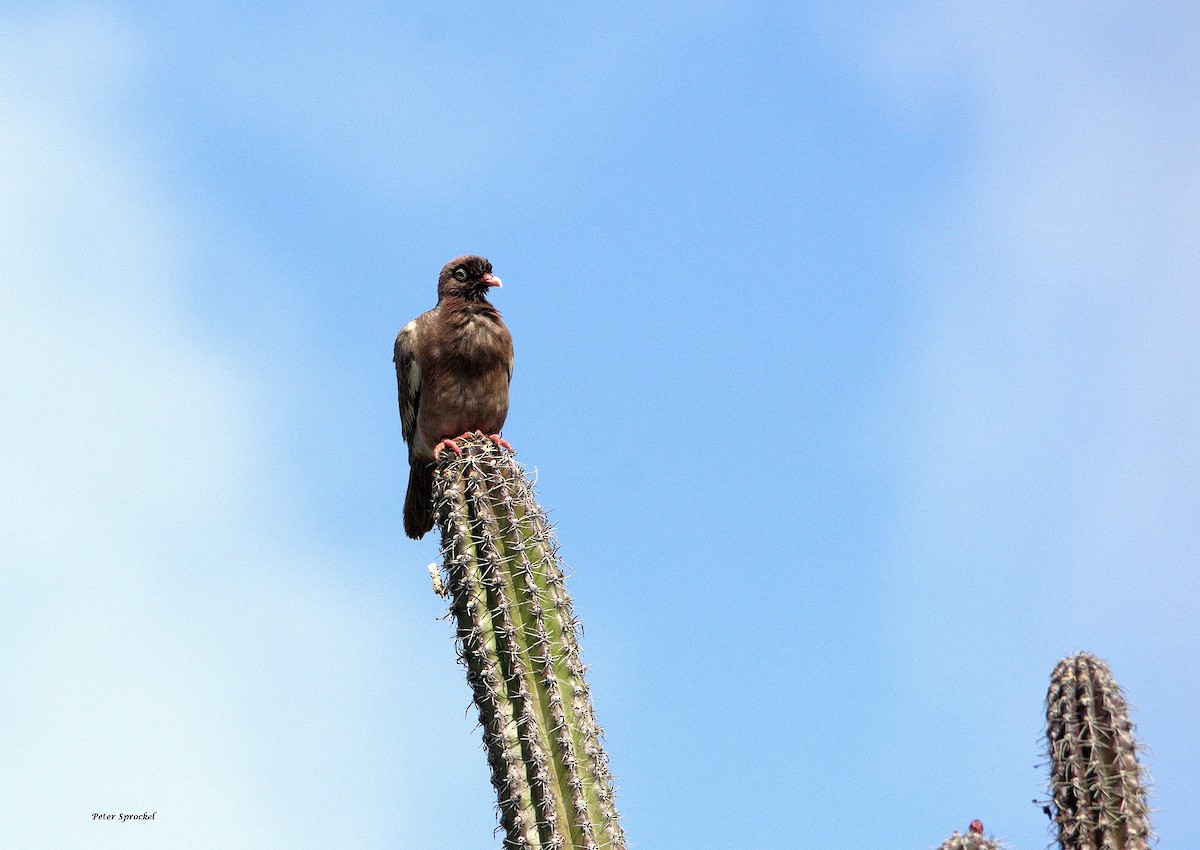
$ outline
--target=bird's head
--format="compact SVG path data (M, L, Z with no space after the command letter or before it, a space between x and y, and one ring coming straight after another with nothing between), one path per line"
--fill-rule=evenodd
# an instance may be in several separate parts
M438 282L438 299L448 296L463 298L469 300L486 300L486 294L489 288L502 286L501 280L492 274L492 265L487 259L472 254L456 258L445 265L441 271Z

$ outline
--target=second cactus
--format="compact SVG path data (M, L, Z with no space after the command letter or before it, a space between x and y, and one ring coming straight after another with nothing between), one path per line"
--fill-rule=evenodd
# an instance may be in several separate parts
M1151 836L1147 802L1145 773L1137 758L1137 746L1124 697L1104 661L1085 652L1061 660L1052 674L1047 700L1047 743L1051 769L1050 783L1061 850L1147 850Z

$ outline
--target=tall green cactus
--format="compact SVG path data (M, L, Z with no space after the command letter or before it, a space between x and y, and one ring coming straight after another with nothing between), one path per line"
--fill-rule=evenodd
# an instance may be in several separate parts
M523 472L510 455L480 436L459 441L462 455L444 451L435 475L434 500L441 533L445 584L456 620L459 651L479 712L507 848L530 850L623 850L625 842L614 804L612 783L580 656L578 632L551 529Z
M1148 850L1151 835L1146 795L1147 777L1137 758L1138 747L1123 694L1103 660L1084 652L1061 660L1053 672L1047 698L1047 747L1051 770L1050 787L1058 832L1058 841L1062 850Z
M1000 850L1004 845L998 839L989 839L985 837L983 824L978 820L973 820L969 826L968 833L964 834L954 831L951 836L940 845L939 850Z

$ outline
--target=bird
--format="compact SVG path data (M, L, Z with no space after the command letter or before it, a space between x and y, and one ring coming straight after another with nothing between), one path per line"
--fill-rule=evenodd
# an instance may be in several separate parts
M433 474L438 458L445 449L462 455L456 440L478 433L511 452L513 448L500 435L507 416L514 359L512 338L497 308L486 298L491 289L503 286L488 260L480 256L464 254L444 265L438 277L436 306L405 325L396 338L394 350L402 434L407 445L410 470L404 509L404 529L409 538L421 539L434 525Z

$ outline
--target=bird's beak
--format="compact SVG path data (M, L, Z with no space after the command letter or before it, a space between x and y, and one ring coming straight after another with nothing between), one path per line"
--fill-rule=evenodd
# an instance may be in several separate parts
M501 279L489 273L482 275L481 280L489 287L495 287L499 288L502 287L502 283Z

